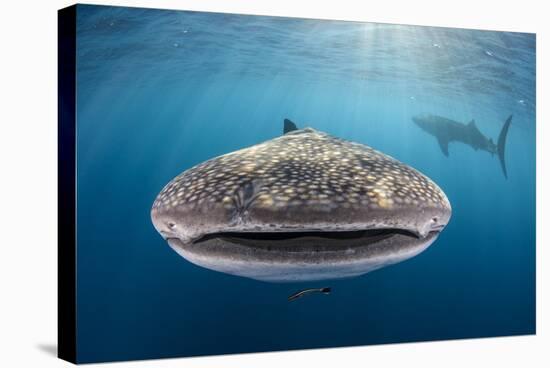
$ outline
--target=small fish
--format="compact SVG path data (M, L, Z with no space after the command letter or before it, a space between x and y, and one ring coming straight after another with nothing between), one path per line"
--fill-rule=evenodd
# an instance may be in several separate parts
M288 299L290 301L297 299L305 295L312 293L317 293L330 294L332 288L328 287L323 287L325 288L315 288L302 290L295 293L289 296Z

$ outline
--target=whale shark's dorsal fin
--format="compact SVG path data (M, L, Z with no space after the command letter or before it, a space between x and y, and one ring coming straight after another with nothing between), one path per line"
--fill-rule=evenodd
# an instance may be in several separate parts
M442 151L447 158L449 155L448 148L448 144L450 142L446 139L442 137L439 137L438 140L439 145Z
M468 123L468 127L475 128L477 129L477 127L474 119L473 119Z
M285 118L284 121L284 126L283 133L286 134L293 131L298 130L298 129L295 123L294 123L290 120Z

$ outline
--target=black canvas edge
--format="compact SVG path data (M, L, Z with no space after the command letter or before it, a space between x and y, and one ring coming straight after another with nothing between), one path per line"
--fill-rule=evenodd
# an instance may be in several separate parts
M76 225L75 221L76 217L76 106L76 4L58 11L58 229L58 357L76 364Z

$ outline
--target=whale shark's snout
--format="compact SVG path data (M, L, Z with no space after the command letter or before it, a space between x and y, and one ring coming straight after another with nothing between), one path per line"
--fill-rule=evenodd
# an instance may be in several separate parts
M299 281L329 279L355 276L410 258L427 248L438 236L450 219L451 207L443 191L428 178L414 169L367 146L342 140L312 129L301 129L258 145L209 160L182 173L165 187L154 202L151 214L155 228L181 256L198 265L226 273L267 281Z
M431 122L432 120L430 115L426 114L420 114L413 116L412 119L415 124L421 128L425 130L429 130L432 123Z

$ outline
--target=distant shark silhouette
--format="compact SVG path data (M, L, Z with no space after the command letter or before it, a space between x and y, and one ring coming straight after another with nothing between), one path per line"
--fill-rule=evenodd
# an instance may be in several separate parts
M473 119L467 125L441 116L426 114L422 114L412 118L415 124L428 133L435 136L444 155L449 157L448 146L449 142L461 142L471 147L475 150L483 150L493 154L498 154L501 165L505 178L507 178L507 173L505 161L505 144L507 135L512 118L511 114L504 124L499 135L497 144L494 143L492 139L483 135L477 127Z

